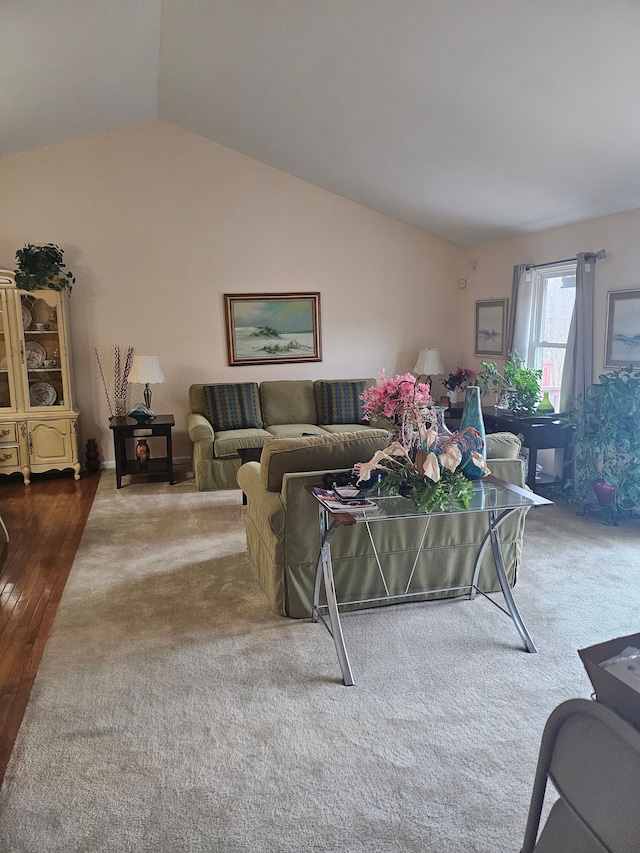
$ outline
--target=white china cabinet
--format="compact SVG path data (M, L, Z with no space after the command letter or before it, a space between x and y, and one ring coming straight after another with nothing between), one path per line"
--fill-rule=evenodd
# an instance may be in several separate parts
M22 473L26 486L30 483L31 474L73 468L75 480L80 478L77 429L79 413L73 406L67 312L68 293L49 289L26 292L16 288L13 272L0 270L0 474Z

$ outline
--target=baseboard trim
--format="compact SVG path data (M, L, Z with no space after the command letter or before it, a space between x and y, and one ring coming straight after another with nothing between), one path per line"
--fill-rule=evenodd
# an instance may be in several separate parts
M173 460L174 469L178 469L187 473L193 476L192 467L192 461L190 457L178 457ZM103 470L115 470L115 460L105 460L101 467Z

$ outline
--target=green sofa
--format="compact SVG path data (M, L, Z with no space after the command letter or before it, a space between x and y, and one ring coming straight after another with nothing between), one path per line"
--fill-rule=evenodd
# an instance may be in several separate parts
M348 470L358 461L368 461L375 451L386 447L387 433L382 430L365 434L358 432L268 442L263 449L260 462L248 462L239 469L237 481L247 497L246 532L248 555L256 577L276 614L295 618L311 616L313 587L320 546L317 503L305 489L306 484L321 485L324 473ZM479 549L487 532L488 520L484 513L433 517L417 565L413 589L440 590L469 582ZM331 546L338 601L345 602L375 597L384 593L365 524L337 532ZM400 593L415 552L410 553L421 534L424 522L420 519L408 519L398 522L373 524L372 528L378 552L398 585L392 592ZM524 488L524 466L518 456L521 441L512 433L497 433L486 437L488 465L494 476ZM514 585L521 557L526 509L504 522L500 531L505 566L510 584ZM480 571L479 586L486 592L500 589L491 554L488 548ZM453 594L434 592L421 598L443 598Z
M337 380L287 380L256 383L219 383L190 385L189 394L188 431L192 444L192 460L196 486L199 491L237 488L236 476L241 463L238 451L242 449L260 448L272 439L370 430L372 426L363 420L361 394L364 389L376 384L375 378Z

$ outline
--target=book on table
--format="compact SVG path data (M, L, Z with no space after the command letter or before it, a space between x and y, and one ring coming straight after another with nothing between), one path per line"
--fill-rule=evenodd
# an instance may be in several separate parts
M314 488L314 493L328 510L332 512L343 512L352 513L368 509L376 508L376 504L365 497L358 496L351 498L345 495L338 497L336 494L336 489L331 490L319 488Z

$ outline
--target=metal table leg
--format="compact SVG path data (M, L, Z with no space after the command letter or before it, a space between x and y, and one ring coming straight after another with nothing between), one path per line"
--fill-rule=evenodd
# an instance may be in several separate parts
M489 535L497 574L508 611L525 645L526 650L530 653L536 653L537 650L526 628L515 603L505 570L499 539L498 528L508 515L511 515L513 511L508 511L498 520L496 509L490 509L489 514Z
M320 523L322 535L322 540L315 581L312 620L317 622L318 616L328 628L333 638L345 686L353 686L354 682L352 672L345 645L340 619L331 559L330 542L339 525L335 521L327 528L327 516L321 508ZM325 592L329 617L329 626L319 612L319 598L321 582L321 577L324 581Z
M329 539L322 546L322 563L323 575L331 628L331 632L334 642L345 686L353 686L354 682L345 644L340 620L333 575Z
M322 576L322 547L318 557L314 586L312 613L312 622L317 622L319 617L319 613L318 609ZM322 543L328 528L328 512L319 504L319 520L320 538Z
M479 552L473 577L473 588L477 589L478 576L480 572L480 565L488 544L490 543L498 578L507 609L505 612L512 618L524 644L526 650L532 654L538 652L517 608L505 569L500 544L500 537L498 531L502 523L511 515L519 510L513 509L505 511L498 519L497 509L489 509L489 532Z

